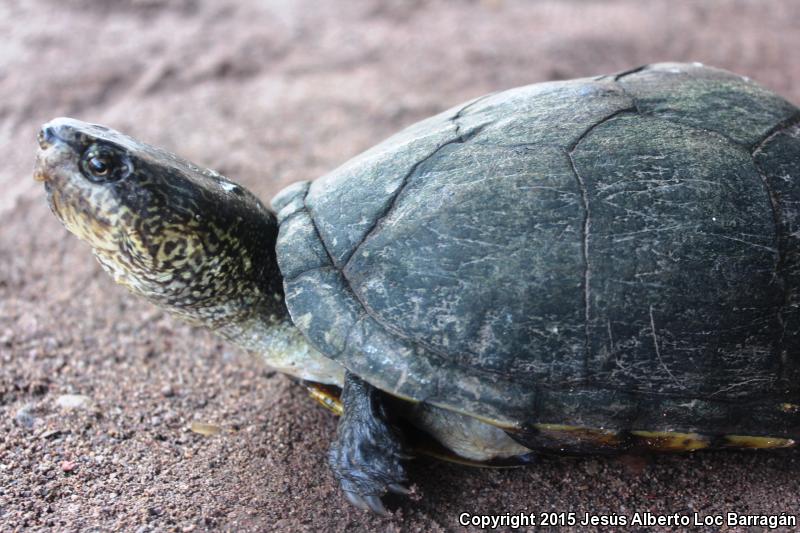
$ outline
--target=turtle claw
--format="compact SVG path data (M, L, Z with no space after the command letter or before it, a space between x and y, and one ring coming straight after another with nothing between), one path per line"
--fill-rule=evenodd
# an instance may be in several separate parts
M355 439L353 433L343 432L347 437L334 443L329 454L329 463L335 476L343 490L348 501L360 509L369 510L384 516L390 516L379 498L388 492L406 495L411 492L401 484L405 481L405 471L399 459L390 447L383 446L371 439L365 439L366 442Z
M404 486L400 484L396 483L392 483L387 486L388 491L392 493L406 496L411 494L411 490Z
M378 496L371 495L363 498L370 510L382 516L387 517L391 516L384 506L381 500Z
M352 492L344 491L344 493L348 501L354 506L362 510L367 511L369 510L369 507L362 497L357 494Z
M362 496L352 492L344 491L347 499L351 504L360 509L366 511L371 511L384 517L390 517L391 513L387 511L379 497L374 495Z

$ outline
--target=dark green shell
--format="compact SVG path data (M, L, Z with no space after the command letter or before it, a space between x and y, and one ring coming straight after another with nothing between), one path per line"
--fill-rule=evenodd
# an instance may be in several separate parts
M295 184L274 200L281 224L277 252L293 321L319 350L378 387L399 396L467 413L506 427L530 428L539 423L598 428L800 437L800 307L800 111L782 98L742 77L698 65L659 64L612 76L532 85L483 97L414 125L313 183Z

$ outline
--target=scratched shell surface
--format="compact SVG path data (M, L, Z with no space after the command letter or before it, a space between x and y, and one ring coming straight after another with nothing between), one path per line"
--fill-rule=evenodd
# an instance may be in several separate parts
M273 201L281 222L278 251L291 318L317 348L377 386L396 395L465 412L505 426L525 428L539 422L593 427L800 436L799 402L800 252L798 213L800 199L800 113L793 105L753 82L727 72L697 65L657 64L612 76L532 85L484 96L412 126L316 181L292 186Z

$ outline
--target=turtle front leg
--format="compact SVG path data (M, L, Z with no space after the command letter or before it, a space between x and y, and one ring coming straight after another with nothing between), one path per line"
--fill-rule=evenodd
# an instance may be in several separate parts
M344 410L339 422L336 439L329 450L329 463L347 498L352 504L364 510L368 509L382 515L389 515L380 499L386 492L408 494L408 489L403 486L406 478L402 460L408 457L404 452L399 433L387 420L386 394L347 371L341 397Z

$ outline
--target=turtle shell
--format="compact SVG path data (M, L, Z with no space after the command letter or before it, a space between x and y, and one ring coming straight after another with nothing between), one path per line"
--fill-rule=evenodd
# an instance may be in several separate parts
M695 64L657 64L610 76L531 85L485 96L413 125L318 180L292 185L273 200L281 224L277 247L290 317L314 346L372 384L396 396L459 411L519 433L523 442L535 443L544 431L583 427L602 434L637 430L644 435L675 434L800 436L800 218L800 110L747 78Z

